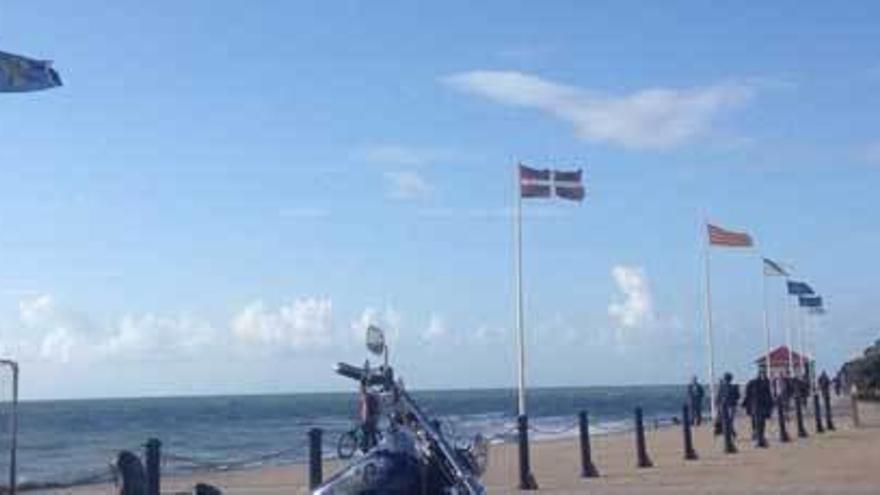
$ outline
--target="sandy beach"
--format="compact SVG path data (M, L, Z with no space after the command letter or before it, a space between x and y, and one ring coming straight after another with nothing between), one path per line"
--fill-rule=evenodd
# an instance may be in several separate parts
M747 440L748 429L743 417L739 421L739 453L732 455L722 453L720 440L714 437L706 425L694 431L694 443L700 459L686 462L682 454L682 434L679 426L646 431L647 446L655 467L643 469L636 468L633 433L626 433L597 436L592 441L594 462L601 473L601 478L581 479L577 439L567 439L532 443L533 470L540 487L540 493L571 494L863 494L880 494L880 403L860 403L861 428L855 429L850 418L848 400L835 404L837 431L814 434L812 416L805 419L810 438L796 439L793 421L788 424L792 442L785 444L778 443L775 423L769 429L770 449L754 449ZM199 473L189 476L163 478L163 493L188 493L196 481L204 481L219 487L227 494L276 494L307 493L305 465L224 473ZM484 478L489 493L516 493L517 453L514 445L493 445L489 470ZM70 489L43 491L42 494L104 495L113 493L113 485L96 485ZM324 465L325 477L339 466L330 460Z

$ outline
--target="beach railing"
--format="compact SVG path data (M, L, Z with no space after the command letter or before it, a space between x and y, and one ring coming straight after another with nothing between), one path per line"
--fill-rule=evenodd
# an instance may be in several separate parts
M850 394L852 423L854 428L858 428L861 426L860 422L858 402L857 395L854 393Z
M645 440L643 420L643 411L641 407L635 407L635 427L636 443L637 463L637 467L642 468L648 468L653 467L653 463L648 455Z
M309 443L309 485L310 489L314 489L320 485L323 481L322 443L322 439L323 431L319 428L313 428L308 431Z
M579 422L579 431L581 462L581 476L587 478L598 477L599 473L592 460L592 452L589 431L589 413L585 410L579 412L578 416Z
M684 460L697 460L698 456L695 449L694 450L691 426L691 416L689 407L686 403L682 408L682 424L684 448Z
M798 438L806 438L809 436L805 427L804 422L802 402L800 397L795 397L796 414L796 418L798 433Z
M814 417L815 421L815 427L816 433L824 433L824 427L822 421L822 416L819 397L818 394L813 394Z
M789 435L787 431L787 427L785 413L785 405L784 401L780 400L777 403L777 411L778 427L779 441L782 443L786 443L790 441Z
M161 442L155 438L150 438L145 445L145 462L146 484L146 495L160 495L161 489L160 470L161 472Z

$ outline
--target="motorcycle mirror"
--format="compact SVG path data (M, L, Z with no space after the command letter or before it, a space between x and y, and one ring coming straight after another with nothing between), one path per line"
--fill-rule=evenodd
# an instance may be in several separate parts
M369 325L366 334L366 346L369 351L377 356L381 356L385 351L385 343L384 332L378 327L373 325Z

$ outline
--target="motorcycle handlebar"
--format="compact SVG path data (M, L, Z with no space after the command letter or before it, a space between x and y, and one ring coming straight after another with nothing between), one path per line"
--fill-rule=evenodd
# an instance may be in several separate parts
M335 372L340 375L359 382L364 382L368 385L384 385L389 383L389 373L383 368L372 370L366 369L363 367L355 366L341 362L336 365Z

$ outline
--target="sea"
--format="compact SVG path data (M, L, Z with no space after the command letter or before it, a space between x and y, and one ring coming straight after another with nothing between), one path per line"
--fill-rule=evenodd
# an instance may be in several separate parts
M324 454L333 458L340 434L355 427L356 397L354 393L315 393L303 394L40 401L25 401L19 405L18 482L30 487L75 485L110 480L110 465L120 450L142 453L147 439L160 439L164 473L184 473L202 470L251 469L302 462L307 458L309 428L324 429ZM650 386L593 387L529 389L528 398L531 438L538 440L577 436L577 411L589 410L591 436L623 431L633 428L633 409L642 406L648 427L669 422L680 413L686 390L683 386ZM505 389L483 390L417 391L411 393L427 413L441 420L444 434L463 441L479 433L497 443L515 439L516 392ZM8 470L8 404L3 404L0 420L0 479Z

